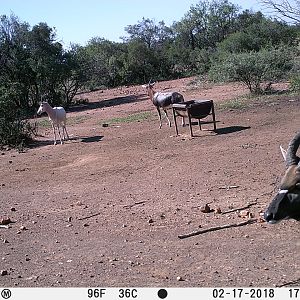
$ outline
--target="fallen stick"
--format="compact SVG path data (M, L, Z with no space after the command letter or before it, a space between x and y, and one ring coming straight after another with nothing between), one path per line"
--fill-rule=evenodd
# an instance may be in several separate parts
M232 224L228 224L220 226L213 227L201 230L192 232L188 234L179 235L178 238L181 239L182 239L198 235L209 232L233 227L237 227L246 225L255 223L256 221L257 223L257 219L252 219L238 223Z
M8 229L10 227L7 225L0 225L0 228L3 228Z
M251 207L252 206L257 204L257 202L253 202L251 203L250 203L247 205L243 207L232 209L221 213L221 214L225 214L233 212L240 210L243 210Z
M280 287L279 288L292 285L300 283L300 278L295 280L294 280L284 283L285 284L276 285L276 287Z
M136 202L132 204L123 206L125 208L131 208L136 205L144 204L146 201L139 201L141 202Z
M98 213L84 217L77 219L79 220L83 220L94 217L101 214L101 212Z
M235 185L231 185L227 186L222 186L218 188L221 189L225 189L229 190L235 188L239 188L239 186Z

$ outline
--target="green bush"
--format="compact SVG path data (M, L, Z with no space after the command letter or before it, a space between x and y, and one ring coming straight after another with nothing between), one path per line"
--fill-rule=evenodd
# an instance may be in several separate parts
M22 150L25 145L30 141L33 133L33 128L27 120L24 117L22 112L15 104L11 97L4 93L2 95L0 92L0 148L7 146L15 148Z
M290 81L290 89L295 92L300 92L300 58L299 56L295 58L293 69L291 70Z
M300 74L295 74L291 76L290 81L290 89L295 92L300 92Z
M247 86L251 93L257 94L265 92L270 88L272 83L276 82L285 78L293 66L293 52L291 48L286 48L282 47L278 48L264 49L257 52L253 51L244 53L229 53L225 56L223 52L222 58L214 63L209 73L209 78L214 81L235 81L244 83Z

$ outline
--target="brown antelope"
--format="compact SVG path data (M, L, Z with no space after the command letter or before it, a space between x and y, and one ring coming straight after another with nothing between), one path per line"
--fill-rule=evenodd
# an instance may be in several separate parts
M177 92L155 92L153 89L155 82L151 84L151 79L148 84L142 86L147 89L148 95L150 99L156 108L159 116L160 124L159 128L163 127L162 126L162 121L160 108L164 111L166 117L169 125L171 128L171 123L168 117L167 110L167 109L171 107L171 104L184 102L184 96ZM182 124L183 126L184 124L184 119L183 117Z
M280 187L279 191L268 207L264 214L265 220L270 223L276 223L284 219L291 219L300 220L300 158L296 154L300 144L300 132L295 135L295 136L290 142L286 152L281 146L281 151L284 158L286 162L287 169L281 181Z

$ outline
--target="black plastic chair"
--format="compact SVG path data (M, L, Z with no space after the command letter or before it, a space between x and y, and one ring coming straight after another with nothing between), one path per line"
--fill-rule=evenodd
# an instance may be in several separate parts
M216 120L215 115L214 104L213 100L190 100L192 101L188 101L180 103L173 104L172 107L173 113L176 132L177 136L178 134L178 130L176 118L178 116L184 117L188 117L191 136L193 137L192 124L192 120L191 122L191 118L198 119L198 122L200 130L202 130L202 126L200 125L213 123L214 127L214 131L216 131ZM204 120L200 120L205 118L210 115L212 116L212 120L210 121Z

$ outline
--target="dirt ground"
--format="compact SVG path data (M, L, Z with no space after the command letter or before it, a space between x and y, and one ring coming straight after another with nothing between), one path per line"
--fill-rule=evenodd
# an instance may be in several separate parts
M63 145L53 145L51 128L40 126L36 143L22 154L12 151L0 151L0 166L1 218L11 218L10 228L0 228L0 287L84 287L91 286L114 287L229 287L300 286L299 249L299 222L287 220L273 226L261 221L261 214L276 192L280 178L284 171L284 165L279 148L280 143L286 147L290 139L299 129L300 96L283 95L269 97L266 102L254 98L243 104L241 99L233 102L240 107L230 109L226 101L248 93L240 84L214 86L196 83L192 78L178 80L158 83L156 89L180 91L187 99L214 99L216 106L217 132L213 132L211 123L206 125L202 131L194 125L195 138L190 137L188 127L179 128L180 135L176 137L174 126L170 128L164 123L160 130L156 111L140 85L79 95L80 100L89 99L89 103L74 108L68 112L70 140ZM213 231L182 239L177 236L222 225L246 222L250 216L255 221L251 224ZM201 211L206 203L214 211L207 213ZM135 121L127 117L132 115L137 116Z

